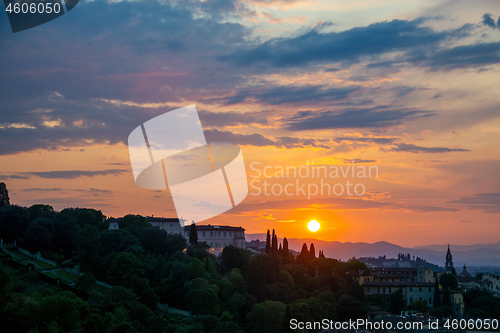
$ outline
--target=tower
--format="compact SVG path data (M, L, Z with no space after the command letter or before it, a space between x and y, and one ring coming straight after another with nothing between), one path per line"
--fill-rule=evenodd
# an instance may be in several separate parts
M448 243L448 248L446 256L445 271L448 273L454 273L456 276L456 272L453 265L452 256L449 245Z

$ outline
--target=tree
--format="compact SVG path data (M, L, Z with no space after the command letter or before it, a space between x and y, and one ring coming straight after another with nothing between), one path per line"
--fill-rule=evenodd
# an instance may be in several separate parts
M267 231L266 242L266 244L265 253L268 254L271 252L271 238L269 228Z
M140 215L134 215L130 214L123 217L123 218L118 221L119 228L121 229L125 229L131 232L133 235L138 236L142 230L152 226L147 222L146 218Z
M285 314L286 306L281 302L268 300L262 303L257 303L246 316L247 324L247 332L252 333L281 333L283 321Z
M287 238L285 237L283 240L283 255L284 257L288 257L289 255L289 247Z
M316 258L315 251L315 247L313 243L311 243L309 252L311 260Z
M167 251L168 245L168 235L166 231L157 227L149 227L142 230L139 235L139 239L141 243L143 248L147 251L152 253L164 255Z
M192 245L197 245L198 243L198 237L196 223L195 225L194 220L190 227L189 236L189 243Z
M440 283L444 290L447 290L454 289L458 288L458 281L456 276L452 273L444 273L446 274L442 274L439 280Z
M33 221L39 217L41 216L50 218L54 217L55 213L53 207L49 205L41 204L34 204L28 208L29 216L30 214L30 219Z
M10 283L11 279L11 278L7 271L5 271L1 262L0 263L0 300L1 300L3 295L5 294L7 286Z
M185 302L194 313L198 314L213 315L217 315L220 311L220 306L218 294L218 286L208 283L208 281L202 278L198 278L186 283L186 289L190 290L185 294Z
M7 188L5 183L1 181L0 186L0 207L7 206L11 205L10 204L10 201Z
M439 287L438 278L436 277L435 283L434 298L433 307L434 309L439 308L442 304L441 299L441 295Z
M87 224L84 228L79 231L77 236L78 242L77 246L80 259L81 263L85 266L90 267L95 266L95 265L99 258L100 234L98 229L94 226Z
M256 300L264 300L264 288L265 278L263 266L265 263L262 256L252 256L249 267L247 277L247 283L248 291L258 299Z
M308 262L310 257L309 251L305 242L302 247L301 251L297 259L299 260L297 261L303 264L304 264Z
M47 227L37 223L33 223L27 230L23 238L23 246L28 250L32 252L41 252L49 250L51 248L53 240L53 236Z
M277 253L278 248L277 241L277 237L275 233L275 231L273 228L272 237L272 241L271 250L273 253Z
M81 318L87 317L89 310L89 305L76 296L75 294L69 291L64 291L62 292L44 297L40 300L40 307L41 311L40 316L44 321L49 323L53 321L60 325L62 332L68 332L80 329L82 325Z
M227 272L234 268L238 268L240 270L244 272L247 270L251 255L248 251L232 245L227 245L223 250L220 257L223 272Z
M413 310L417 312L418 313L424 313L428 312L429 308L426 302L418 300L413 302L412 302L409 307L410 310Z
M129 252L121 252L115 259L109 271L108 281L113 285L120 285L126 287L124 288L133 289L134 285L139 282L139 278L144 275L144 270L143 265L139 259L133 254Z
M91 291L91 290L94 285L96 281L96 279L93 275L87 274L82 274L77 280L75 284L75 288L76 288L83 291Z
M4 242L15 242L13 241L18 240L23 236L30 224L30 220L29 215L27 208L15 205L9 205L0 207L0 239L3 239Z
M101 211L93 209L85 208L66 208L58 214L63 215L72 216L76 222L82 229L85 225L89 225L97 227L100 231L108 229L108 225L106 222L106 218Z

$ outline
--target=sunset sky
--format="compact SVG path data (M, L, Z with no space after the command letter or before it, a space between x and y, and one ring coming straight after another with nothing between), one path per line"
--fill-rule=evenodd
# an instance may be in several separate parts
M500 241L500 5L499 1L352 1L265 0L81 1L74 10L47 24L13 34L2 4L0 16L0 180L6 183L13 204L28 206L37 203L51 204L57 211L66 207L87 207L101 210L107 217L134 214L173 217L177 216L168 191L140 189L133 180L126 139L133 129L159 114L195 103L208 141L235 142L241 147L249 180L265 180L255 169L274 174L278 166L377 167L379 177L324 179L331 183L362 183L366 189L364 196L334 195L259 195L250 187L248 196L239 206L203 223L243 226L248 233L261 233L274 228L281 237L360 242L388 241L405 247L437 243L470 244ZM319 178L271 178L266 181L283 186L289 183L319 184ZM309 220L318 220L322 228L314 234L306 229Z

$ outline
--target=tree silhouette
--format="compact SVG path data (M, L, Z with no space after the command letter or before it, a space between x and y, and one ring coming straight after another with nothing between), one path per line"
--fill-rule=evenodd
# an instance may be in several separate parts
M435 283L434 298L433 308L439 308L442 304L441 300L441 296L439 288L438 278L436 277Z
M275 233L275 231L273 228L272 239L272 244L271 249L273 253L277 253L278 248L277 243L277 237Z
M0 185L0 207L10 205L10 201L7 188L6 189L6 184L3 182L1 182Z
M285 257L289 257L289 250L288 241L286 237L283 240L283 256Z
M266 245L265 252L266 254L270 253L271 249L271 241L270 232L268 228L267 232L266 241Z
M195 225L194 220L190 227L189 236L189 243L192 245L197 245L198 243L198 237L196 223Z
M311 260L316 258L315 251L315 247L313 243L311 243L309 251L309 253Z

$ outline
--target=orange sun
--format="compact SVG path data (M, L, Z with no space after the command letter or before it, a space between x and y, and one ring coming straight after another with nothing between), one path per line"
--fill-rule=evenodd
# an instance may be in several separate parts
M311 220L308 224L308 229L313 232L315 232L319 230L320 228L320 223L315 220Z

